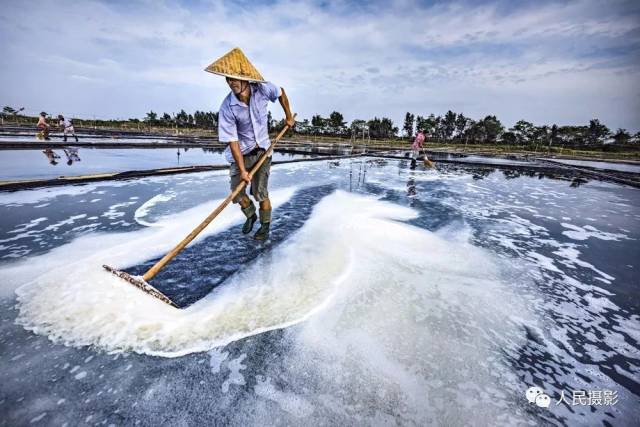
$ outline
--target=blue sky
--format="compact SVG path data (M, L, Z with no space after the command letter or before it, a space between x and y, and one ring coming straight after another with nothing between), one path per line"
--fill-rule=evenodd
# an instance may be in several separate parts
M389 1L368 3L327 1L321 2L276 1L118 2L60 1L6 2L0 11L0 52L2 56L0 104L21 107L34 114L41 110L81 117L142 118L147 111L163 112L217 110L228 90L222 78L202 71L209 63L232 48L239 45L266 78L284 87L301 119L338 110L349 120L388 116L399 126L407 110L418 115L443 114L449 109L477 119L494 113L509 127L522 118L538 124L584 124L596 117L613 129L640 130L640 3L623 1L527 2L518 1L444 2ZM282 117L281 109L273 105L274 117Z

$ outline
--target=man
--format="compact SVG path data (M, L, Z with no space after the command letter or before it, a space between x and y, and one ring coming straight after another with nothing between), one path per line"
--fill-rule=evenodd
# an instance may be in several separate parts
M49 135L50 125L46 122L46 118L47 114L45 112L41 112L39 118L37 125L38 132L36 136L40 139L44 138L46 140L50 140Z
M67 135L70 134L75 138L76 142L78 142L78 137L76 136L74 128L72 123L70 119L65 119L63 115L59 115L58 117L60 130L61 129L63 129L64 138L64 142L67 142Z
M267 158L260 168L252 176L249 172L271 144L268 135L267 110L268 102L279 101L284 111L287 125L293 127L295 123L285 91L272 83L265 81L239 48L235 48L207 67L205 71L224 76L231 91L223 101L218 113L218 133L220 142L228 143L224 153L230 164L230 184L232 191L243 181L251 185L251 195L259 204L260 227L253 237L257 240L267 240L269 233L272 211L268 190L268 181L272 157ZM244 190L234 198L233 203L238 203L246 218L242 230L244 234L249 234L258 218L255 206Z

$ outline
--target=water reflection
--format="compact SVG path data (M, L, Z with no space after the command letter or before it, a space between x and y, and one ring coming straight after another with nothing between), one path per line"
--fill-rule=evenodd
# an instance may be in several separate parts
M183 167L211 165L227 165L222 149L204 148L195 149L187 147L146 149L138 148L123 148L107 149L83 148L81 156L77 147L64 146L64 147L49 147L43 150L0 150L0 180L45 179L57 177L61 174L59 168L53 168L63 159L69 167L67 174L76 176L89 174L114 173L136 170L145 170L167 168L179 166ZM272 160L277 161L308 158L313 156L293 153L274 152ZM43 153L46 159L46 163L42 161Z
M411 176L407 182L407 195L410 197L416 196L417 194L415 179L412 177Z
M54 166L58 164L57 158L59 160L60 156L54 152L51 148L48 148L44 150L43 151L49 163Z
M81 161L81 159L78 154L78 148L72 147L67 147L69 148L64 148L63 150L67 158L67 165L72 165L74 161L75 162Z

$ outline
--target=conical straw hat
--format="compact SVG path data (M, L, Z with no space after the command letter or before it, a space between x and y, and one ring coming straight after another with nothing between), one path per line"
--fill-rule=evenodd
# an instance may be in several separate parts
M208 66L205 71L224 76L240 80L259 82L264 82L264 79L239 48L235 48Z

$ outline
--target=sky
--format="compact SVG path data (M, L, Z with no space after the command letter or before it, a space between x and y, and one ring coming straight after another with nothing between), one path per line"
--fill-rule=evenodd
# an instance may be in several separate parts
M0 11L1 103L36 115L40 110L85 118L143 118L146 112L217 111L228 90L223 78L203 71L206 66L233 48L240 47L265 78L285 88L298 119L340 111L347 121L386 116L401 128L405 113L444 115L449 109L475 119L495 114L508 128L521 118L537 124L584 125L595 117L614 130L622 127L634 132L640 130L640 1L548 1L422 2L406 0L372 2L336 1L305 2L284 0L252 1L56 1L4 2ZM278 104L269 106L275 118L284 116Z

